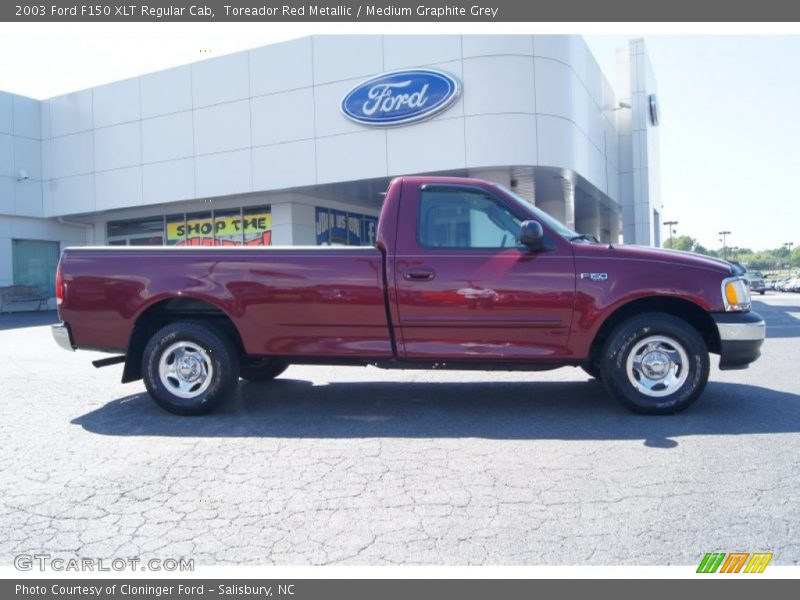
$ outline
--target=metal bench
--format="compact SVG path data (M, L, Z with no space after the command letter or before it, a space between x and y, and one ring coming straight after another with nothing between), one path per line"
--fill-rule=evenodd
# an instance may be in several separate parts
M8 309L9 305L28 302L38 302L37 310L40 310L44 304L46 308L49 299L47 295L42 294L41 290L37 286L29 285L13 285L0 288L0 313L5 312L10 312Z

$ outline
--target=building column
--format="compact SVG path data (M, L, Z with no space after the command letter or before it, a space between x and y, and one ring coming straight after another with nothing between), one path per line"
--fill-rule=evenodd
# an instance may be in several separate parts
M537 200L536 206L551 216L555 218L571 229L575 229L575 186L570 180L561 177L562 194L562 198L552 198Z
M527 201L532 205L537 206L536 198L535 177L532 173L530 177L524 177L522 181L516 178L511 179L510 189L516 194Z
M316 245L315 222L315 211L313 205L298 201L298 197L291 194L281 194L270 198L272 221L272 245Z
M595 236L599 241L601 238L600 202L595 198L589 198L590 206L590 214L588 217L576 220L576 232Z
M609 231L609 238L607 241L615 245L620 243L621 221L621 217L620 213L613 209L609 209L608 215L609 219L608 229Z
M292 203L287 201L280 201L276 202L273 200L270 207L271 215L271 229L272 227L271 241L272 245L293 245L292 211Z
M575 186L573 182L563 177L561 180L564 203L564 212L565 214L563 223L569 228L575 230Z

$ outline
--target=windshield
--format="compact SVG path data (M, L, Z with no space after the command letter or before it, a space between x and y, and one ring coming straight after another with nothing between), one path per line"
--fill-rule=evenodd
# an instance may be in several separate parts
M572 240L573 238L580 237L578 233L567 227L559 221L536 207L527 200L518 195L504 186L497 184L497 187L522 206L527 211L531 212L535 215L536 219L542 221L556 232L567 240Z

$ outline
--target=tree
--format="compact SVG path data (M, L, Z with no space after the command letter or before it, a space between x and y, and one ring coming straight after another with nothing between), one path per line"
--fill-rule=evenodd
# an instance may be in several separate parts
M696 240L689 236L684 235L665 240L663 246L666 248L687 251L691 251L695 246Z
M778 270L783 269L788 265L793 269L800 267L800 244L794 246L790 254L788 246L782 246L778 248L757 251L746 247L741 247L736 250L735 257L737 261L751 270ZM689 235L683 235L664 240L663 247L679 250L690 251L700 254L730 260L734 260L734 252L732 247L713 249L704 247Z

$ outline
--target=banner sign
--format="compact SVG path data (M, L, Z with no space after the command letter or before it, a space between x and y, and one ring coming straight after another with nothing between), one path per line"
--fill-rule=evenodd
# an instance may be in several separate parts
M270 245L271 237L271 213L246 214L242 217L238 215L223 217L196 219L189 219L185 222L167 222L167 244L172 245L206 245L210 246L256 245Z
M330 242L333 244L348 245L347 214L346 212L331 209L331 219L332 223L331 228L331 237Z
M369 246L374 245L378 218L357 213L351 213L323 207L315 207L315 228L317 245L326 245L330 244L358 246Z
M367 217L362 218L363 229L362 238L364 241L364 245L373 246L375 245L377 229L377 218Z
M348 214L347 217L347 232L349 245L356 245L358 246L362 245L362 228L361 219L358 215Z

